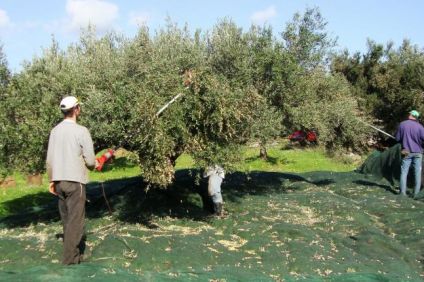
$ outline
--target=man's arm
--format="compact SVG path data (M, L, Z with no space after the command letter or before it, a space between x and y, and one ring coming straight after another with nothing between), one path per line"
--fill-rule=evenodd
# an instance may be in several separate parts
M401 141L401 136L402 138L401 130L402 132L400 125L396 132L395 137L396 141L399 142Z
M49 139L47 152L46 163L46 169L48 177L49 182L51 182L52 178L52 165L51 167L52 161L52 134L50 134Z
M203 176L205 178L210 176L213 172L212 168L211 167L207 167L204 171Z
M84 128L84 131L83 136L81 141L82 153L87 168L91 169L95 168L96 164L93 142L90 134L88 130L89 129Z
M424 143L424 128L422 125L420 132L421 143Z
M46 163L46 169L48 177L49 185L49 192L55 195L57 195L56 189L55 188L55 184L52 180L52 156L53 154L52 149L53 151L52 145L53 141L52 140L52 134L50 134L49 138L47 154Z

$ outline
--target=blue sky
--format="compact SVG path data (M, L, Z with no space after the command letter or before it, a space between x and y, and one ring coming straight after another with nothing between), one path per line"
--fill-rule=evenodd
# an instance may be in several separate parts
M338 48L365 52L367 37L379 43L386 43L392 40L398 47L405 38L422 48L424 47L424 0L405 0L401 1L389 0L318 0L314 1L308 0L225 0L204 1L184 0L143 0L136 1L112 0L0 0L0 39L10 67L15 72L21 69L20 65L25 60L31 60L34 55L39 55L43 48L50 46L52 34L63 49L71 42L77 41L80 28L85 26L90 22L95 24L100 33L112 29L131 37L135 34L138 24L142 22L154 30L164 25L167 16L181 25L187 23L191 31L196 29L209 30L220 18L229 17L241 27L247 30L252 23L272 25L275 34L282 31L295 12L302 12L308 7L318 7L328 23L327 30L332 36L338 38Z

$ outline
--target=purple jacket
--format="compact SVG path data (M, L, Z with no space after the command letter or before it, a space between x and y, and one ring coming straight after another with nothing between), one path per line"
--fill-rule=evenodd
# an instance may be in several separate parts
M411 153L422 153L423 149L422 144L424 141L424 127L417 121L408 119L400 123L399 127L396 133L396 140L401 143L403 149L407 150Z

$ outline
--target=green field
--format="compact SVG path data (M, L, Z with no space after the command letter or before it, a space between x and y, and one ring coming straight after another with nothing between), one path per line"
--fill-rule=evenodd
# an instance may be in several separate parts
M198 172L189 156L183 156L178 160L175 184L167 189L147 189L141 178L137 177L139 169L120 157L102 173L92 172L92 183L88 184L86 262L78 266L66 267L60 265L61 243L54 235L62 232L56 204L44 187L24 187L23 183L14 189L3 190L1 205L4 216L1 220L0 243L1 261L0 280L19 281L165 281L422 281L424 277L423 262L424 203L410 198L400 198L390 184L352 172L356 165L329 159L320 149L283 150L278 145L269 151L270 157L267 162L257 158L258 148L245 148L245 161L236 172L228 174L223 184L223 193L227 215L223 218L210 217L202 208L202 196L205 190L205 181L195 182ZM106 200L102 195L102 186L107 194Z
M249 147L245 148L244 153L245 162L239 165L238 170L243 172L256 171L306 172L319 170L340 171L350 171L355 169L355 163L348 163L348 164L328 158L323 151L319 149L304 149L282 150L280 146L274 146L269 149L269 157L268 162L258 158L258 149ZM18 212L25 207L41 205L51 200L53 195L42 193L47 191L47 176L43 175L43 186L28 186L24 177L19 174L14 174L17 183L17 187L6 189L0 189L0 216L4 216L9 214ZM107 165L105 170L101 173L94 171L90 172L90 180L93 182L102 182L115 179L134 177L140 175L140 168L130 162L125 158L118 158L113 165ZM194 163L189 155L182 155L177 161L176 170L187 169L193 168ZM6 209L4 203L21 197L32 195L31 197L26 197L26 201L17 202L17 206Z

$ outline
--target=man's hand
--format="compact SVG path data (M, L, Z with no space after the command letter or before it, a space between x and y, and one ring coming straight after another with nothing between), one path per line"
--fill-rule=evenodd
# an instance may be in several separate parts
M50 182L49 187L49 192L54 195L58 196L57 192L56 191L55 184L54 182Z

